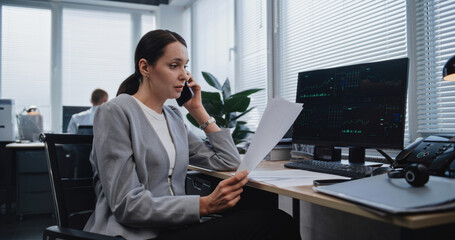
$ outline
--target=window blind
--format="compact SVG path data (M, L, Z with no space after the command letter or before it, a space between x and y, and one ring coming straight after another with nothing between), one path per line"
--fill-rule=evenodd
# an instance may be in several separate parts
M51 129L50 84L51 58L51 11L46 9L6 6L2 6L1 33L1 98L10 99L15 99L15 110L17 114L30 105L36 105L43 116L43 127L45 131Z
M124 13L98 11L96 10L84 10L64 8L63 12L62 37L62 101L63 105L85 106L90 106L90 96L92 91L97 88L101 88L107 91L110 99L114 97L121 82L133 72L132 64L133 60L133 50L131 48L131 19L130 14Z
M43 115L44 131L61 131L61 105L90 105L90 95L93 89L98 87L106 89L112 98L115 94L120 83L133 72L133 56L138 36L142 31L155 29L156 25L155 14L145 9L135 9L130 6L114 7L97 6L87 3L63 3L57 2L50 4L44 2L26 1L7 1L1 4L1 63L0 98L10 98L15 99L16 111L20 111L25 107L32 105L37 105ZM20 67L26 65L27 69Z
M407 56L406 27L406 5L405 0L365 1L339 1L289 0L287 1L278 1L278 38L279 59L278 74L280 83L278 91L280 96L290 101L295 101L298 72L326 68L398 58Z
M252 1L237 1L238 6L237 9L238 24L237 61L236 93L247 89L256 88L264 88L264 90L249 96L251 97L250 107L256 107L244 117L248 118L247 125L252 130L256 129L267 104L267 87L268 71L267 54L267 21L266 0L256 0Z
M421 0L416 2L416 47L417 89L417 107L418 121L417 126L419 133L428 134L444 132L455 133L455 83L442 80L442 69L447 60L455 55L455 6L454 1L423 1Z
M187 65L187 69L192 72L192 60L193 56L192 51L192 15L191 8L189 7L185 9L183 13L183 27L181 35L185 40L187 47L188 55L190 60Z
M142 16L141 14L141 37L150 31L155 30L156 28L155 15L147 15L143 14ZM132 50L135 51L135 49Z
M209 72L215 76L222 85L227 77L231 83L231 87L233 87L234 75L234 56L232 50L234 46L234 0L222 1L198 0L193 5L193 10L192 14L193 20L193 46L192 51L193 59L191 59L193 68L193 75L204 91L217 91L208 85L203 78L201 72L204 71Z

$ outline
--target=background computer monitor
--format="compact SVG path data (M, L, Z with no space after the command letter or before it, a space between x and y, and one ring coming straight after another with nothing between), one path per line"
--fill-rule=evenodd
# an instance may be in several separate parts
M293 124L293 142L313 145L331 150L335 147L349 147L349 162L364 163L365 148L382 149L402 149L404 140L405 117L408 73L408 58L384 61L303 72L299 72L296 102L304 104L302 112Z
M65 133L67 132L67 128L73 114L81 112L86 110L90 108L89 106L63 106L63 119L62 124L63 122L62 128L62 132Z

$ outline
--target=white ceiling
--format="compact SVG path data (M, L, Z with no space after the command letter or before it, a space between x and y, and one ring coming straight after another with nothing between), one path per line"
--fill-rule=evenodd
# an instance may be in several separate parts
M189 6L194 0L169 0L169 4L170 6L183 7Z

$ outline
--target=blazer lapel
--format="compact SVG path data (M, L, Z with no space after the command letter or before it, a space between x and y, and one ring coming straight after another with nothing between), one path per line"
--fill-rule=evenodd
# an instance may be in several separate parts
M188 158L188 147L187 136L186 132L185 125L181 123L182 120L170 107L166 106L162 109L165 112L169 130L176 149L176 166L183 161Z

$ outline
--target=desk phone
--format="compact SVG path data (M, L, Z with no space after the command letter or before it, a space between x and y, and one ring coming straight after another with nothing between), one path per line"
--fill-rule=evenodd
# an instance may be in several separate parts
M394 178L402 177L406 178L407 182L414 186L423 186L428 180L430 175L444 176L454 178L455 176L455 135L443 134L445 135L433 135L415 142L404 149L396 158L391 165L396 170L389 173L389 177Z

